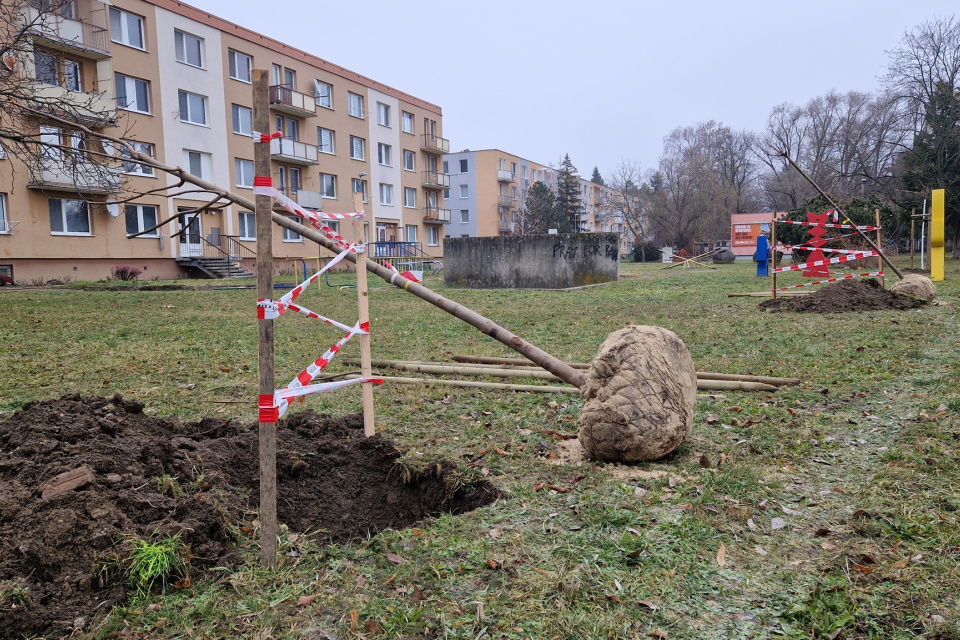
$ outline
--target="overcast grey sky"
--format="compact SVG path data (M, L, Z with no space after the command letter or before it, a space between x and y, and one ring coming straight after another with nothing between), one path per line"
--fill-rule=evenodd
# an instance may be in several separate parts
M665 136L674 128L712 119L731 127L761 132L772 107L783 102L799 104L831 90L875 92L888 61L887 51L898 45L905 31L925 21L957 13L957 0L810 0L803 2L744 0L711 1L565 0L534 2L527 0L425 2L421 0L359 0L338 2L291 0L187 0L189 4L443 107L443 135L450 139L451 150L498 148L540 163L556 163L567 152L583 177L589 177L595 164L607 176L623 157L637 161L645 168L656 166Z

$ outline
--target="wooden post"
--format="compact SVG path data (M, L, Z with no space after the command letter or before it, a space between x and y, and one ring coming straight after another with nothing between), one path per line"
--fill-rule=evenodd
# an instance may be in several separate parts
M772 298L776 299L777 296L776 291L776 266L777 268L776 259L776 212L774 212L771 224L771 264L770 271L772 279Z
M914 247L915 243L915 207L911 211L911 219L910 242L910 265L911 271L914 267L914 255L915 251Z
M358 304L358 316L360 324L369 326L369 314L366 257L365 249L363 253L357 253L356 260ZM364 416L364 433L367 438L375 435L373 396L373 384L361 384ZM370 334L360 334L361 374L364 378L372 378L371 345ZM364 218L355 219L353 224L355 233L355 241L359 246L364 244ZM353 195L354 211L365 211L363 204L363 194L356 191Z
M261 566L272 568L276 566L277 536L276 506L277 500L276 473L276 423L260 421L259 426L260 521L261 529ZM255 209L257 244L256 270L257 274L257 299L268 300L273 299L272 200L269 196L255 195ZM272 319L260 319L257 324L258 332L258 391L260 395L273 397L275 391L274 328ZM263 132L271 131L268 98L268 71L261 69L253 69L253 130ZM254 142L254 176L265 177L271 176L270 144Z
M875 208L875 216L877 231L877 237L876 241L878 246L882 248L881 221L879 208ZM882 257L878 256L878 271L883 271L883 261ZM881 276L881 284L885 289L885 280L884 276Z

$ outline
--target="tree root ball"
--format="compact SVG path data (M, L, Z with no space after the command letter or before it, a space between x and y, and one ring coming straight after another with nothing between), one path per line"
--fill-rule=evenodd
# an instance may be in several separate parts
M654 326L631 326L608 335L591 364L582 392L584 402L579 419L579 438L588 457L593 460L627 462L655 460L674 451L691 434L697 396L696 370L689 352L680 338L669 330Z
M936 288L931 279L918 274L907 274L903 279L895 283L890 287L890 291L920 299L928 302L933 300L936 296Z

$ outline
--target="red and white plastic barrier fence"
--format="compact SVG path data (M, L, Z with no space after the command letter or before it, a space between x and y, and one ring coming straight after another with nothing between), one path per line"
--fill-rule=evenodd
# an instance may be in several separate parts
M780 287L775 290L779 291L782 290L806 287L810 286L835 282L860 277L875 277L873 276L884 277L884 271L873 271L875 272L853 273L845 274L833 278L827 279Z
M822 224L814 222L785 220L777 220L777 223L793 225L819 227L823 228L844 229L853 229L861 231L874 231L880 228L879 227L873 226L861 226L849 224L838 224L828 223Z
M879 255L877 251L869 250L871 251L858 251L841 256L824 260L820 260L772 269L772 273L780 273L788 271L794 271L803 270L809 267L815 267L852 261Z

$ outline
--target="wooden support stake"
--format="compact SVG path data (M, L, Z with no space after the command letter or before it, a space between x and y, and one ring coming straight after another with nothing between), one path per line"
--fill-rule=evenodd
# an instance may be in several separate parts
M363 254L358 251L356 262L359 323L369 325L369 313L366 259L365 248ZM364 420L364 433L367 438L375 435L373 395L373 384L361 384ZM371 347L370 333L360 334L361 374L364 378L372 378ZM354 219L355 242L359 246L366 244L363 235L365 217ZM364 211L362 193L356 191L353 195L354 210L358 212Z
M276 566L277 538L276 505L277 501L276 470L276 424L271 422L259 422L260 527L261 531L261 566L272 568ZM269 196L255 195L255 210L257 245L256 273L258 299L268 300L273 298L272 209L272 200ZM274 328L272 319L260 319L257 323L258 345L258 390L260 395L273 397L275 391ZM253 69L253 115L252 126L255 131L267 132L271 130L268 100L268 71L261 69ZM266 177L271 175L270 144L254 142L254 176Z
M875 208L875 217L877 230L876 233L876 240L877 246L882 247L881 222L880 212L879 208ZM883 261L882 257L878 256L878 271L883 272ZM881 284L885 289L885 277L880 275Z
M915 207L911 211L911 219L910 242L910 269L912 270L914 267L914 257L915 251L914 247L915 243Z
M771 237L770 241L771 261L770 271L772 279L772 298L776 299L777 295L776 279L777 281L776 272L777 265L776 262L776 212L774 212L771 224Z

